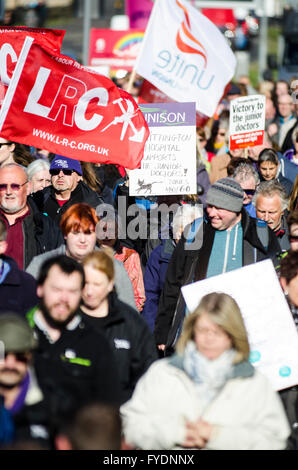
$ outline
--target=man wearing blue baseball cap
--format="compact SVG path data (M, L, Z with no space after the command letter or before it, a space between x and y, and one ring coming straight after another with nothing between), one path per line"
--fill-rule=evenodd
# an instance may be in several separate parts
M80 162L74 159L59 155L55 155L50 167L51 181L51 185L38 192L32 194L33 199L40 211L49 215L58 225L62 215L72 204L84 202L95 208L103 202L100 196L94 191L87 186L82 180L83 173Z

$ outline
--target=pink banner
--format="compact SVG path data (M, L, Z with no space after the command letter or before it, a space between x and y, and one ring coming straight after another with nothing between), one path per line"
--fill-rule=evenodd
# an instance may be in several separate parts
M131 29L127 30L116 30L92 28L90 34L89 64L92 66L108 66L112 69L124 69L130 71L132 70L140 50L140 48L144 35L144 30Z
M147 25L154 2L151 0L126 0L125 4L126 10L126 15L129 16L130 28L134 28L145 29Z

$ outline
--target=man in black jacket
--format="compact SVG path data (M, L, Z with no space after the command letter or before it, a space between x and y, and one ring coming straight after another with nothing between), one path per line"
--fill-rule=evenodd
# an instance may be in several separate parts
M7 231L4 221L0 219L0 296L1 300L0 305L0 314L8 311L12 311L21 315L25 316L25 313L37 303L38 299L36 293L36 281L31 275L18 268L16 262L11 258L4 255L7 248L6 235Z
M52 184L40 191L35 192L31 196L41 213L45 213L49 216L59 225L62 214L73 204L83 202L87 203L92 207L96 209L98 205L103 202L100 196L94 191L87 186L82 180L83 172L79 161L64 156L56 155L51 163L50 170Z
M28 312L27 318L38 339L39 346L34 355L34 362L38 381L49 406L54 421L68 418L69 414L83 405L96 401L117 405L120 401L119 379L114 355L105 337L96 332L84 322L78 310L85 281L83 267L76 261L66 255L62 255L46 260L41 269L38 281L37 293L41 300L37 307Z
M37 346L37 342L31 329L25 319L14 313L3 313L0 317L0 342L3 346L3 358L0 356L0 401L10 413L12 417L14 426L14 441L29 440L35 440L48 448L49 442L49 413L36 377L32 360L32 355L34 350Z
M182 237L174 251L167 272L164 288L161 295L155 326L155 338L159 350L171 352L180 330L183 321L185 310L185 304L181 292L181 287L186 284L236 269L249 264L265 259L270 256L274 257L279 251L279 245L273 232L267 227L266 223L260 223L255 219L251 218L243 208L243 197L244 193L238 182L232 178L222 178L212 185L207 194L207 211L208 219L201 223L199 233L192 242ZM198 239L202 240L198 247Z
M0 217L5 223L7 231L7 248L5 254L13 258L17 263L19 268L25 270L34 256L59 247L64 241L61 231L51 219L37 210L36 206L32 203L28 197L30 193L31 184L28 180L26 170L21 166L15 163L10 163L0 168Z

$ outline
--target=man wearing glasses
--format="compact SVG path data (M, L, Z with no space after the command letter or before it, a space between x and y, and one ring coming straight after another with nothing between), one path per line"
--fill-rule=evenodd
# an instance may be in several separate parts
M10 163L0 168L0 218L5 222L7 233L7 248L5 254L13 258L17 263L20 269L25 270L28 265L34 256L58 247L63 243L63 237L61 231L53 222L50 218L39 212L34 204L28 197L30 193L30 182L28 182L26 171L23 167L15 163Z
M32 197L40 211L48 215L59 225L62 214L73 204L83 202L88 203L91 207L95 208L103 202L100 196L94 191L87 186L82 180L83 172L79 161L64 156L56 155L52 161L50 167L51 181L51 185L33 194Z
M255 193L257 185L259 184L260 180L257 172L251 164L247 163L240 163L234 172L233 176L238 182L242 188L244 192L243 206L251 217L256 218L256 213L254 205L252 203L253 197Z
M41 390L37 382L34 370L32 366L32 354L37 345L36 339L32 330L25 319L14 313L5 313L0 316L0 350L1 354L0 361L0 405L10 412L14 426L14 440L20 440L37 439L40 444L48 445L48 423L47 410Z

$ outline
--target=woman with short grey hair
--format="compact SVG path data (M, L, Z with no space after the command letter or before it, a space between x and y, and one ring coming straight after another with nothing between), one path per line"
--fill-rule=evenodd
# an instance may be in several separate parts
M51 177L49 172L50 164L46 161L41 159L37 159L28 165L28 167L26 168L28 179L31 183L31 193L41 190L51 184Z

